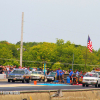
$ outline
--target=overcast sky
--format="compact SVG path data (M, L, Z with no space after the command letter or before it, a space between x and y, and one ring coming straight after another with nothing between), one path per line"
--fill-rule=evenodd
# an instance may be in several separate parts
M68 40L72 43L78 44L83 46L87 46L87 44L88 34L90 37L93 45L93 49L97 51L100 47L100 4L100 0L0 0L0 41L5 40L11 43L15 43L14 44L21 40L21 26L22 16L22 12L24 12L24 27L23 32L24 30L23 37L23 42L51 42L56 43L56 38L61 39L63 39L66 43Z

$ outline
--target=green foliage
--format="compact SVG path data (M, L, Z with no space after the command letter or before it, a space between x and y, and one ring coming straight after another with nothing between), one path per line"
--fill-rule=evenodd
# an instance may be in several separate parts
M79 45L77 45L68 41L65 43L63 39L57 39L56 43L38 42L40 43L34 42L26 42L28 43L23 42L23 47L25 50L23 49L23 66L38 67L42 68L43 65L42 65L45 60L47 63L47 67L54 70L59 68L66 70L72 69L73 53L74 55L74 64L78 64L77 65L73 65L73 70L75 71L77 68L80 72L81 70L83 71L88 70L86 71L91 71L93 67L97 67L96 65L100 65L100 49L97 51L93 50L93 53L90 53L87 48L87 47ZM20 41L15 44L8 43L7 41L1 41L0 44L0 65L14 65L19 66L19 61L16 60L20 60L20 49L17 48L20 48ZM87 51L87 57L86 54L86 49ZM85 65L85 60L86 62L86 68ZM89 66L91 65L95 65L96 66ZM8 60L9 59L11 60Z
M61 63L60 62L56 62L52 67L53 70L55 70L59 68L61 69Z

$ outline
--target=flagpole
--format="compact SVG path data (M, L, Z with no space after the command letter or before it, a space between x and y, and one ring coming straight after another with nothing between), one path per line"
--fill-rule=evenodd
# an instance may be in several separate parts
M86 48L86 53L85 64L85 72L87 68L86 69L87 58L87 46ZM87 45L88 47L88 39L87 41ZM89 35L88 36L89 38Z

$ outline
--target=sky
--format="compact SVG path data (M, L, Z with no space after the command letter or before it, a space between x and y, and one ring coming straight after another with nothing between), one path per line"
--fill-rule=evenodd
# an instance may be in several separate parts
M17 42L21 41L21 28L22 16L22 12L24 12L23 34L23 42L49 42L56 43L57 38L59 39L63 39L64 41L65 42L70 41L70 42L78 45L87 46L87 42L88 36L89 35L91 39L93 48L94 50L98 50L100 47L99 39L100 35L100 0L0 0L0 41L4 41L5 40L9 42L10 43L16 44Z

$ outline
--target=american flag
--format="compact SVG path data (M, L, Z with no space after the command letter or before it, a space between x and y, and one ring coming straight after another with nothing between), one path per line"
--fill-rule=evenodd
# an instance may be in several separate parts
M88 44L87 48L89 49L89 52L92 52L92 47L93 49L92 44L92 42L89 36L88 37Z

